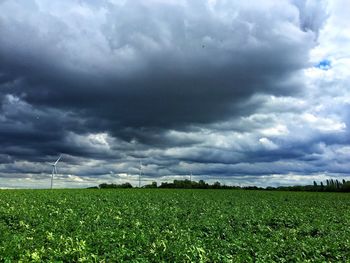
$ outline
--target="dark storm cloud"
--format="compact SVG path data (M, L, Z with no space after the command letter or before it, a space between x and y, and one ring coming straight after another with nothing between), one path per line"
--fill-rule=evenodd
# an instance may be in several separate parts
M4 1L0 3L0 49L0 163L9 165L0 168L2 172L20 173L29 170L39 174L42 168L33 168L16 160L41 162L55 159L59 152L65 154L65 162L69 165L64 172L93 177L118 173L138 174L135 163L142 159L148 175L157 177L167 174L186 174L190 168L198 174L219 174L225 176L248 173L253 174L279 173L287 167L286 172L307 170L314 173L315 168L309 165L293 167L279 164L281 160L296 162L303 160L318 162L320 158L314 145L323 142L334 144L346 144L345 137L315 133L305 140L292 136L282 139L262 134L260 130L272 127L279 119L271 113L303 113L307 107L298 105L295 98L304 96L305 83L303 70L310 66L309 53L317 44L317 37L328 16L324 6L313 1L267 1L257 4L222 1L141 1L54 1L49 4L45 1ZM283 97L286 101L272 103L271 96L277 99ZM86 164L89 159L93 160L84 168L77 169L78 164ZM271 168L266 168L264 164L271 164ZM240 134L232 136L231 131Z
M295 83L286 81L305 66L309 48L314 45L312 35L302 32L283 15L274 19L258 10L251 11L243 8L236 14L226 12L227 18L223 19L200 3L188 3L189 8L170 6L166 4L147 5L137 1L131 1L120 7L111 7L106 14L106 23L102 24L100 33L106 46L99 46L95 48L106 49L101 56L114 56L114 61L95 61L93 56L89 65L84 65L89 56L83 57L78 53L71 53L64 44L71 41L69 25L59 19L37 13L51 28L40 29L34 24L7 18L2 19L2 37L0 53L3 61L1 69L8 78L22 80L18 84L4 91L21 95L30 104L79 111L82 117L93 116L97 119L93 126L101 120L106 121L105 125L115 134L122 127L156 127L161 128L176 127L194 123L208 123L254 110L249 108L241 109L240 104L256 93L292 94L298 91L299 86ZM82 45L81 41L90 41L91 46L95 41L82 38L79 31L73 44ZM279 23L285 24L292 32L284 32ZM197 9L202 13L200 17L191 12ZM218 5L218 10L225 13L224 6ZM294 33L298 34L296 39L288 36ZM132 54L123 61L122 56L128 56L128 51ZM90 30L84 27L77 30ZM72 65L76 59L78 65ZM284 6L277 6L276 11ZM108 68L104 71L106 62Z

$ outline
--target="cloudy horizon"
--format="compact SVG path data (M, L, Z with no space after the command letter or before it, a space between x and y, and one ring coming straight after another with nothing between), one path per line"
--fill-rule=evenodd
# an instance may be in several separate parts
M138 186L139 165L142 161L143 184L188 178L191 173L194 180L217 181L230 185L243 185L270 186L308 184L330 178L350 180L350 92L349 88L350 52L350 19L345 9L346 0L327 1L303 0L265 1L261 2L213 0L200 1L140 0L94 0L58 1L36 0L2 0L0 7L0 188L49 188L52 163L62 154L54 184L56 188L93 186L102 183L131 183Z

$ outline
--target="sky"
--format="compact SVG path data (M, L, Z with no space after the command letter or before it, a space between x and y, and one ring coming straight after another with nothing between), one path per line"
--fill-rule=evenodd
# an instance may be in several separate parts
M103 183L130 183L137 186L142 161L142 184L187 179L192 172L192 180L218 181L230 185L272 186L310 184L314 181L324 181L329 178L350 180L350 18L346 8L348 0L281 0L277 1L189 0L0 0L0 188L49 188L52 164L62 154L54 181L54 187L61 188L94 186Z

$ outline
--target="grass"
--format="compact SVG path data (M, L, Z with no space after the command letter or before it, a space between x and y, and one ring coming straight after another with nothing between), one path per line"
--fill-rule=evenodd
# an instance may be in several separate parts
M50 262L54 261L71 262L113 262L117 261L152 262L288 262L304 261L325 262L350 262L350 195L339 193L243 191L239 190L192 190L146 189L90 190L0 190L0 262Z

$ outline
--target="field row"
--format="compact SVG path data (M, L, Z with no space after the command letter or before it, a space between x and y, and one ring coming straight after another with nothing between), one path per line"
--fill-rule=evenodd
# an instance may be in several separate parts
M272 192L229 190L181 190L149 189L85 190L0 190L0 261L35 261L39 262L52 261L75 262L79 261L100 262L126 261L153 262L190 262L269 262L318 261L341 262L350 261L350 194L332 193Z

